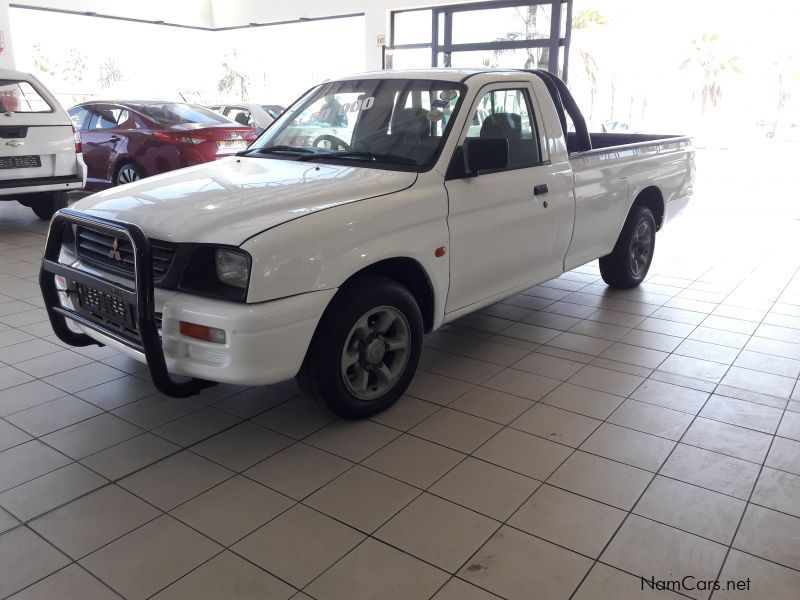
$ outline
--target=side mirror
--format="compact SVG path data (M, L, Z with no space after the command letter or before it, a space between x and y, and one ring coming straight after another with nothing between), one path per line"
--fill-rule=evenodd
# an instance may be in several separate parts
M468 138L463 145L463 153L465 170L468 175L475 176L487 171L501 170L507 168L509 157L509 147L508 140L504 138Z

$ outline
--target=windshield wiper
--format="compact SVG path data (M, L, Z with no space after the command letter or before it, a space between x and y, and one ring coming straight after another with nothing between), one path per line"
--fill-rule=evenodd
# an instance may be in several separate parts
M299 161L305 161L322 158L343 158L366 159L375 162L397 163L404 164L418 164L414 160L406 157L384 154L380 154L364 151L345 151L343 152L317 153L310 155L303 156L297 159Z
M312 153L315 151L305 148L286 145L275 145L275 146L252 148L247 149L238 153L237 156L245 156L254 153L260 154L283 153L288 153L305 154Z

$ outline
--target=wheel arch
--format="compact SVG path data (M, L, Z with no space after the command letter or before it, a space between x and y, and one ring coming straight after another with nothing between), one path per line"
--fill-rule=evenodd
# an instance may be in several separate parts
M382 276L393 280L407 288L415 298L422 314L424 331L429 334L433 329L435 318L435 295L433 286L430 278L422 264L415 259L408 257L395 257L384 259L362 268L351 275L343 282L340 289L354 284L366 276Z
M660 189L656 185L651 185L644 188L638 192L631 206L631 210L635 206L643 206L647 208L652 212L656 226L656 231L660 230L664 222L665 206L663 195Z

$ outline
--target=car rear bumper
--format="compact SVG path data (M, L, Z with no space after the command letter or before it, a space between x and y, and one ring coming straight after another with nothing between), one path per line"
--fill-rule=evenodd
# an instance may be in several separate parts
M0 181L0 196L20 195L54 191L59 191L78 190L84 188L84 178L75 175L67 176L48 177Z

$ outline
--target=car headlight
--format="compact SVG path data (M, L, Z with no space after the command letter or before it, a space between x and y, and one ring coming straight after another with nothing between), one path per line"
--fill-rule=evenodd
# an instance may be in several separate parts
M239 250L225 249L216 249L215 256L215 263L217 278L223 283L244 289L247 287L250 271L250 258L248 254Z
M233 300L246 301L247 291L251 268L251 257L247 252L235 247L223 247L207 245L198 245L192 249L180 279L179 288L191 293Z

